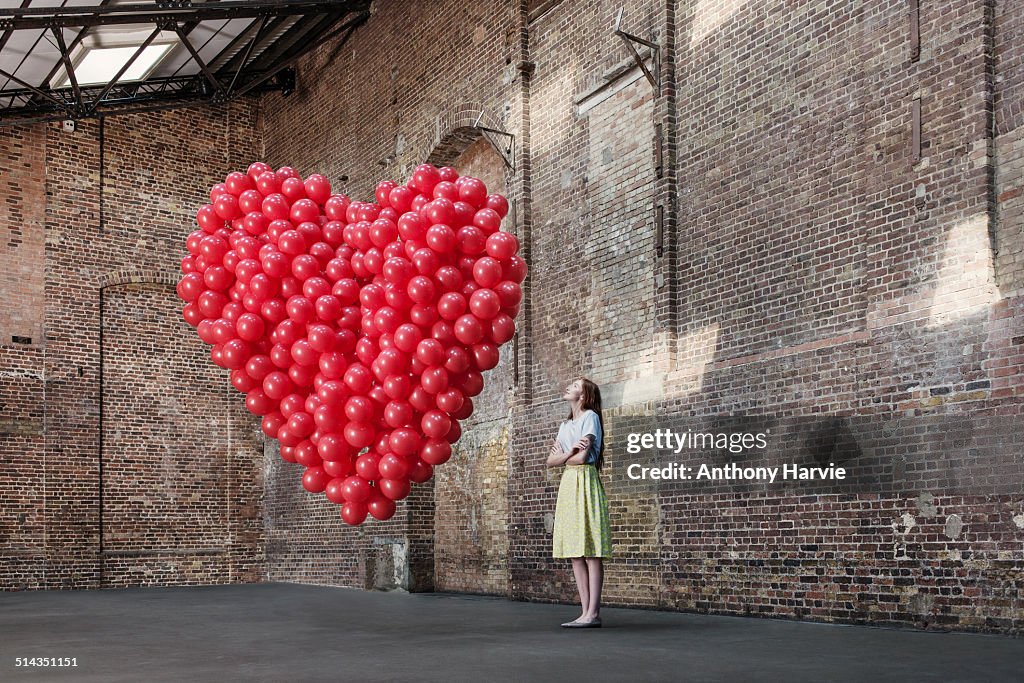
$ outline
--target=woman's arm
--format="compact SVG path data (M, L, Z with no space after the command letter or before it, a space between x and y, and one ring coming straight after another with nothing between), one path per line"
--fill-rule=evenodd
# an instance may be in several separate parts
M565 464L585 464L589 453L589 449L592 442L592 438L591 435L586 435L579 440L573 449L573 454L565 462Z
M552 467L567 464L582 464L569 461L579 456L579 450L578 445L567 453L562 450L556 439L552 445L546 463L547 467ZM583 455L585 458L585 451Z

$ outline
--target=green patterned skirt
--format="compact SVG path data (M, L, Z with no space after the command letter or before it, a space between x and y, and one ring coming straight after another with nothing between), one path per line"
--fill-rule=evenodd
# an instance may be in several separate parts
M612 548L607 498L596 467L592 464L565 465L558 492L554 521L552 545L554 558L595 557L611 558Z

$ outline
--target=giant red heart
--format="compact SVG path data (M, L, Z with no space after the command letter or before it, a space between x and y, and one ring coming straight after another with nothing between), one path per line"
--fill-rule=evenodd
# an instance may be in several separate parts
M230 371L231 384L245 395L246 408L262 418L263 433L280 441L282 458L304 465L303 487L341 505L341 516L349 525L361 524L368 515L388 520L413 483L427 482L435 467L447 461L484 382L482 373L498 365L500 346L513 338L526 268L515 236L499 228L509 204L500 194L490 194L480 179L458 176L454 169L420 165L405 186L387 180L376 186L376 202L359 202L331 192L329 180L315 173L304 180L293 169L256 162L245 173L233 172L210 190L210 203L197 210L198 229L188 235L177 292L186 303L182 316L211 347L212 362Z

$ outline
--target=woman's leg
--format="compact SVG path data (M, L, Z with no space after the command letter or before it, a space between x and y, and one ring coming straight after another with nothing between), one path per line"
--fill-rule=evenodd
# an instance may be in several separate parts
M587 615L589 606L590 594L589 590L590 580L587 561L584 557L572 558L574 575L577 583L582 607L581 615L577 620Z
M590 557L585 558L586 568L589 578L589 601L585 607L584 619L589 620L595 619L599 617L600 602L603 579L603 569L602 558L598 557Z

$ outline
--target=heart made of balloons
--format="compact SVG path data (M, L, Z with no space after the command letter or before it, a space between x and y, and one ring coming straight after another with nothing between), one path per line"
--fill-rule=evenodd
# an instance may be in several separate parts
M197 211L198 228L188 236L177 291L185 303L183 317L211 347L212 362L230 371L230 383L245 396L247 410L262 417L262 432L280 441L282 459L304 465L303 486L339 505L345 523L359 525L370 515L387 520L413 484L430 481L435 467L447 461L484 382L482 373L498 365L500 346L513 338L526 268L516 236L499 228L509 206L504 196L488 193L484 183L448 167L418 166L405 186L387 180L376 186L376 202L360 202L332 192L329 181L318 173L302 179L294 169L255 162L244 173L233 172L210 190L210 202Z

